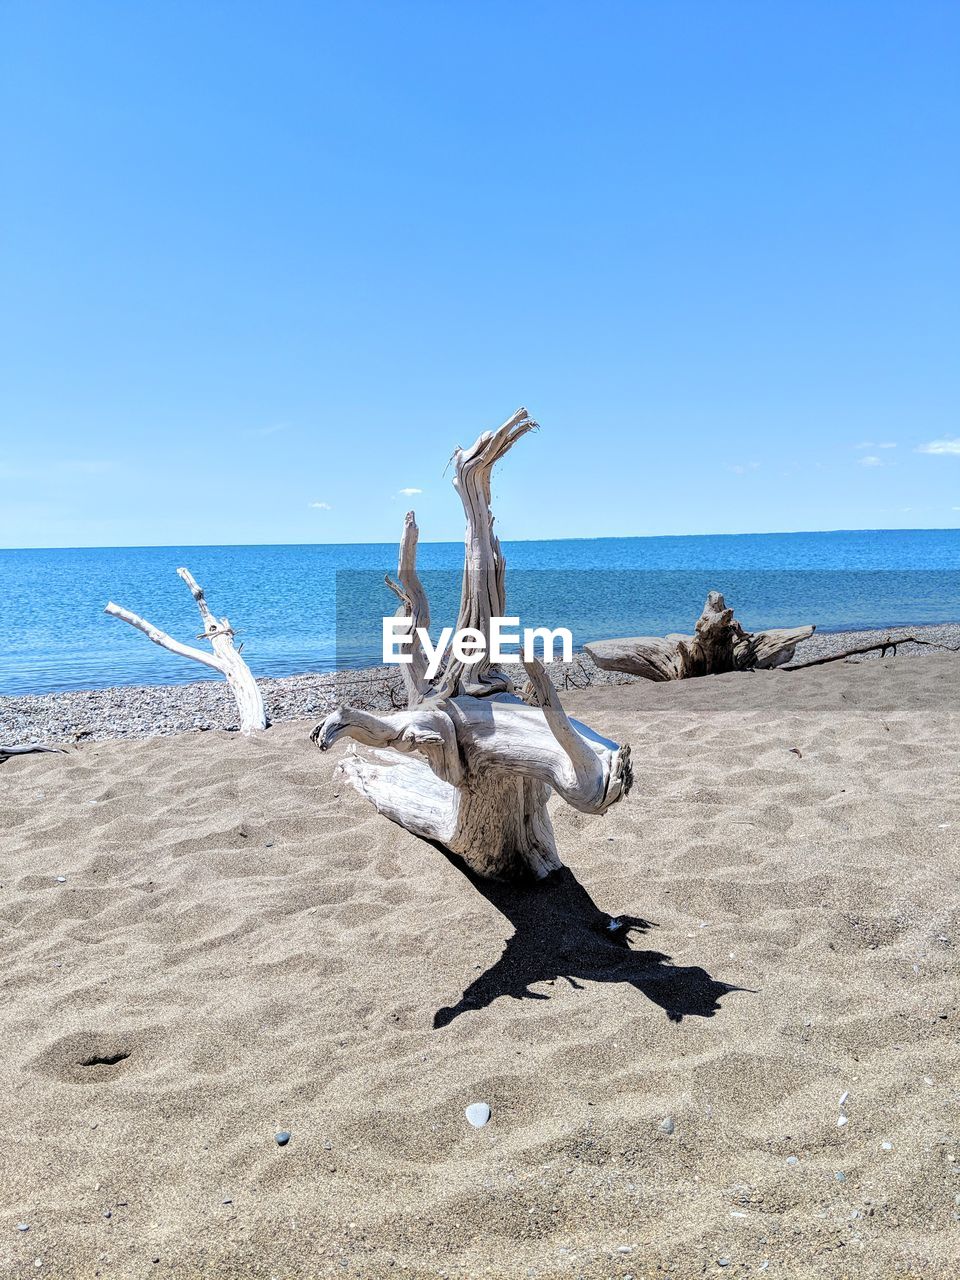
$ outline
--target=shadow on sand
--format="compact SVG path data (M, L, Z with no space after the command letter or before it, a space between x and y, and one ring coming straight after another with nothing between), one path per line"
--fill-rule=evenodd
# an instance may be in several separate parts
M672 965L670 957L657 951L633 949L631 935L644 934L657 925L638 916L618 915L619 928L610 930L611 916L600 910L570 870L564 867L543 881L521 885L486 880L474 874L449 852L440 850L515 927L499 960L468 986L455 1006L439 1008L434 1016L434 1028L445 1027L461 1014L486 1007L499 996L543 1000L551 998L545 993L530 991L531 985L563 979L578 990L587 982L629 984L664 1009L669 1019L678 1022L688 1016L711 1017L719 1010L722 995L747 990L714 979L701 967Z

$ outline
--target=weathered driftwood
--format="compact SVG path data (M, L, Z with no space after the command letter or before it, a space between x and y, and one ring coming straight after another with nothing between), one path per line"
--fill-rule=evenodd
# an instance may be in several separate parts
M26 744L24 745L0 745L0 763L13 756L40 753L56 753L67 754L62 748L38 744Z
M197 604L205 629L197 639L208 639L213 650L211 654L178 641L137 615L111 602L106 605L105 612L128 623L144 633L153 642L171 652L198 662L217 671L225 677L237 703L242 733L247 734L267 728L266 714L261 693L250 669L233 643L234 632L227 618L216 619L207 605L203 591L185 567L176 571L190 590Z
M585 644L584 649L601 669L627 673L654 681L677 680L731 671L778 667L791 660L798 643L813 634L815 627L811 625L788 629L776 629L753 634L746 632L726 605L720 592L710 592L693 636L674 634L664 637L640 637L594 641Z
M546 803L553 790L582 813L602 813L629 791L632 778L629 747L617 745L567 716L543 664L537 658L523 663L528 680L523 699L514 695L509 675L492 667L487 656L471 666L451 656L433 683L427 679L424 653L414 640L412 665L404 667L408 709L379 716L346 705L333 712L311 735L323 751L345 736L371 750L362 753L355 747L339 766L351 782L383 815L421 837L437 842L458 855L478 874L506 878L544 876L561 866ZM489 647L491 617L506 617L504 559L493 529L489 481L493 466L519 438L537 425L522 408L496 431L484 433L471 448L456 450L454 485L463 502L466 518L463 586L457 629L476 628ZM416 571L417 526L412 512L406 518L399 559L397 584L390 582L411 629L429 622L429 605Z
M783 669L790 671L801 670L878 651L883 658L891 650L895 657L899 645L909 643L940 649L951 652L960 652L957 647L923 639L912 635L888 637L882 641L867 645L854 647L798 663L792 663Z

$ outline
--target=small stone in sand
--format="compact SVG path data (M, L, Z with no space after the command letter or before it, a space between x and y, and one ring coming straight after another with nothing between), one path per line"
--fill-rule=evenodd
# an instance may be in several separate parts
M113 1216L110 1210L104 1210L102 1215L105 1219L109 1219Z
M799 1159L794 1154L786 1158L786 1164L791 1167L797 1165Z
M491 1110L488 1104L481 1102L475 1102L465 1108L465 1115L469 1123L474 1127L482 1127L487 1124L491 1117Z
M291 1133L287 1131L283 1130L276 1133L275 1138L277 1145L284 1146L291 1140Z
M892 1150L892 1143L888 1141L884 1141L881 1145L882 1150L888 1151Z
M838 1106L841 1108L845 1105L849 1097L849 1092L845 1091L839 1098Z
M848 1122L848 1118L844 1115L839 1115L837 1122L837 1127L840 1128L844 1127Z
M66 882L66 877L64 876L58 876L57 879L57 883L61 883L61 884Z
M845 1174L841 1171L836 1171L834 1176L836 1181L841 1182L845 1181Z
M25 1223L19 1223L17 1227L17 1231L24 1232L29 1230L29 1224Z
M674 1133L675 1129L675 1122L671 1117L667 1116L661 1121L659 1126L662 1132L669 1135Z

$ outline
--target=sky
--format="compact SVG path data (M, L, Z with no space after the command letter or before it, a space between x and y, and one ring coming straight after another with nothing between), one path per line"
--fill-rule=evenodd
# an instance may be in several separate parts
M445 467L450 454L524 405L542 425L501 463L493 484L499 533L511 539L960 525L960 5L925 0L534 3L525 0L262 3L7 0L0 9L0 539L8 547L395 541L411 505L427 542L459 539L463 515Z

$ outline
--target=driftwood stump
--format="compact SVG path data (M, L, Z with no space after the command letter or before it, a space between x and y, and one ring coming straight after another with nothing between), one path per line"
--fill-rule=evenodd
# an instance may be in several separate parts
M777 667L791 661L797 644L813 635L815 627L810 625L789 629L775 629L753 634L746 632L718 592L710 592L693 636L674 634L664 637L640 637L593 641L583 647L600 669L623 672L654 681L676 680L726 672Z
M396 583L387 580L412 633L412 663L403 667L408 709L380 716L347 706L340 707L316 728L311 738L324 751L345 736L369 749L362 753L355 746L339 767L355 787L382 814L417 835L444 845L481 875L504 878L542 877L561 866L546 805L552 791L583 813L602 813L628 792L632 779L629 747L617 745L567 717L545 667L537 658L522 662L528 679L523 699L515 695L510 677L490 664L489 655L470 665L451 656L433 682L426 679L426 659L414 631L429 621L429 604L416 570L417 528L413 512L406 516ZM490 509L490 479L494 464L536 424L522 408L496 431L484 433L471 448L456 450L454 484L466 513L464 573L457 629L474 628L490 647L490 618L506 616L504 561Z
M203 591L186 568L178 568L177 573L187 585L197 604L205 630L196 638L209 640L213 650L211 654L180 642L137 615L111 602L106 605L104 612L128 623L147 635L150 640L169 651L198 662L215 670L225 677L237 703L240 720L240 731L246 735L267 728L267 720L261 692L252 673L240 652L233 644L234 631L227 618L217 619L208 608Z

